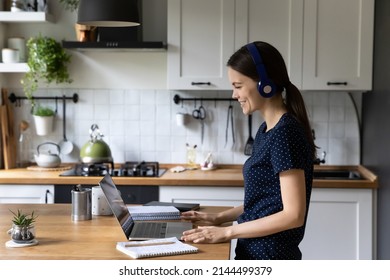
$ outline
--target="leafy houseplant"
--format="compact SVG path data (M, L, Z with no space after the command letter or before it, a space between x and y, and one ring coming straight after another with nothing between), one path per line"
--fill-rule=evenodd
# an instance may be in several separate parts
M68 71L67 64L70 63L71 56L67 53L66 53L61 44L51 37L43 36L39 34L38 36L30 38L27 42L28 58L27 62L29 70L21 80L26 96L31 100L33 99L33 94L38 88L38 84L40 80L48 84L55 82L58 84L61 83L71 83L72 81Z
M72 81L68 71L67 64L70 63L71 56L67 53L65 51L59 42L52 38L39 34L38 36L32 37L27 41L28 58L27 62L29 69L25 74L21 81L26 97L31 101L32 107L32 113L36 122L37 134L40 135L46 135L52 131L54 113L51 109L40 106L36 106L33 96L33 94L38 88L39 82L42 81L48 85L54 82L58 84L63 83L71 83ZM44 122L49 122L48 127L41 130L38 128L37 119L35 116L44 116L46 120L50 116L51 116L50 120Z
M33 241L35 237L35 229L34 222L36 221L37 215L36 217L33 210L31 214L27 214L23 213L19 208L16 214L15 212L14 212L10 210L13 215L14 215L12 220L13 224L11 232L11 237L14 242L19 243L29 243Z

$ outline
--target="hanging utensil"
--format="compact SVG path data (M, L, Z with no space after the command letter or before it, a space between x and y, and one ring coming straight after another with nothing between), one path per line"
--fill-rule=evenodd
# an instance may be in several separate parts
M66 133L66 100L64 95L63 97L63 139L59 144L61 152L61 154L67 155L71 153L73 150L74 146L72 142L67 140Z
M201 103L200 108L193 110L192 114L193 118L200 120L201 124L201 142L203 145L204 133L204 121L206 117L206 112L205 108L204 108Z
M244 150L244 154L249 156L252 155L254 140L252 136L252 114L248 115L248 122L249 136L246 143Z
M228 108L227 118L227 122L225 134L225 148L228 142L228 138L229 124L230 121L231 128L231 132L233 144L235 143L234 127L233 118L233 106L230 104Z

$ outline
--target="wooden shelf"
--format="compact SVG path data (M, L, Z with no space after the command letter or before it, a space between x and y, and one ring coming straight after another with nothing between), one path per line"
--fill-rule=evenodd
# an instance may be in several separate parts
M44 12L13 12L3 11L1 12L0 13L0 22L15 22L13 23L22 22L54 22L54 17L51 15Z
M29 68L28 67L27 63L0 63L0 73L23 73L27 72Z

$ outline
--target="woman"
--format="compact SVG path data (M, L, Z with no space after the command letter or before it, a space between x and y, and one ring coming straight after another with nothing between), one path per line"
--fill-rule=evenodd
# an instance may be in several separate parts
M244 205L216 214L192 211L182 213L182 219L198 223L204 226L184 232L182 239L187 242L202 243L213 243L224 242L237 238L236 259L301 259L302 255L298 246L303 238L308 211L312 186L313 164L316 149L313 138L303 99L298 89L290 82L284 61L280 53L270 44L263 42L254 42L243 47L233 54L227 63L229 79L233 87L233 98L238 100L245 115L259 112L264 120L256 135L252 155L244 164L243 171L245 192ZM217 227L216 225L237 220L238 224L225 227Z

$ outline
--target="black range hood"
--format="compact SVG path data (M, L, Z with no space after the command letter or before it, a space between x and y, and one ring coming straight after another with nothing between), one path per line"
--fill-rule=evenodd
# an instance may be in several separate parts
M76 40L74 41L63 41L62 44L64 48L81 50L114 50L123 51L140 50L151 51L155 50L159 51L167 49L166 43L167 39L167 0L136 0L139 11L141 25L130 27L97 27L97 38L92 41L82 42Z
M97 37L97 41L89 41L85 42L73 41L63 41L62 44L64 48L73 49L166 49L166 45L161 41L142 41L142 29L140 25L135 27L99 27L97 31L98 33Z

